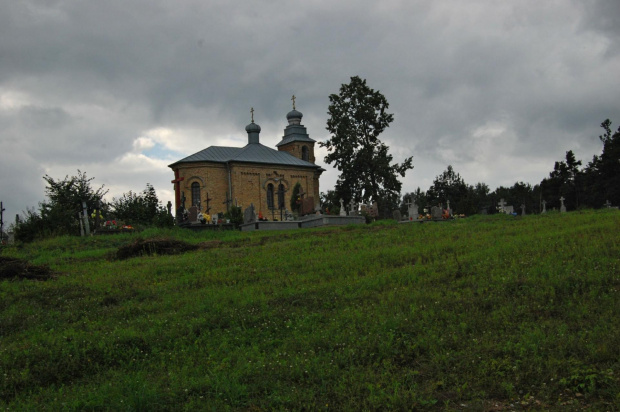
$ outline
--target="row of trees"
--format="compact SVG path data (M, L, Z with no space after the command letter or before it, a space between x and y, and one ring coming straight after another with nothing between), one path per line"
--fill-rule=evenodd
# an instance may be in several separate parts
M599 137L603 145L602 155L594 157L584 168L582 162L576 158L572 150L567 151L564 160L555 162L554 167L549 176L534 186L523 182L517 182L511 187L501 186L492 192L486 184L478 183L472 186L465 183L458 173L450 166L433 181L433 185L425 192L418 188L415 192L404 194L400 209L406 211L406 202L412 199L422 208L446 202L449 198L451 208L456 212L471 215L484 210L488 213L494 213L498 203L502 198L517 210L523 203L528 211L538 213L542 211L544 200L548 209L559 209L562 203L560 199L564 197L564 204L569 211L581 208L601 208L607 201L615 205L620 204L620 128L613 134L610 120L605 120L601 125L606 132Z
M147 183L146 188L140 193L129 192L123 194L119 199L114 198L109 204L102 199L108 192L103 185L97 188L92 187L93 178L87 177L86 173L79 170L76 176L67 176L63 179L55 179L46 174L43 178L46 183L45 195L47 199L39 204L38 210L29 208L15 226L15 239L21 241L31 241L37 238L60 235L80 233L80 223L78 218L83 212L83 204L85 204L89 215L95 211L105 220L112 220L123 221L133 225L143 225L164 227L173 225L173 219L159 201L153 186ZM99 219L93 218L91 223L95 224Z
M404 177L407 170L413 169L411 156L400 164L392 164L389 148L377 138L393 122L393 115L386 112L390 104L383 95L367 86L366 81L354 75L349 83L341 86L340 93L329 96L327 129L332 136L326 141L318 144L329 151L324 162L335 165L340 173L334 189L320 195L324 208L336 212L339 208L341 199L358 203L378 203L380 216L391 217L391 211L399 207L405 212L407 202L413 199L422 208L450 201L451 208L456 212L468 215L479 213L482 209L492 214L501 198L517 210L523 204L529 212L541 212L543 199L548 209L560 208L562 196L568 211L583 207L598 208L608 201L615 205L620 204L620 128L613 134L610 120L606 120L601 124L605 133L599 137L603 145L603 151L584 167L571 150L566 153L565 160L556 162L548 178L533 186L528 183L518 182L511 187L500 187L492 192L484 182L469 186L451 166L434 180L432 186L425 192L420 189L400 197L402 185L397 176Z

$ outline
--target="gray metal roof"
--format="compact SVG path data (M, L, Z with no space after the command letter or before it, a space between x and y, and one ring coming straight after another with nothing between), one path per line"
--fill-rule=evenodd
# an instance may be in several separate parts
M293 142L298 141L311 143L315 143L316 141L310 138L304 126L299 124L289 124L284 130L284 135L282 139L276 146L277 147Z
M242 148L212 146L205 149L169 165L169 167L184 163L207 162L215 162L220 163L233 162L271 164L285 166L292 166L313 168L320 169L320 166L295 157L286 152L275 150L258 143L251 143Z

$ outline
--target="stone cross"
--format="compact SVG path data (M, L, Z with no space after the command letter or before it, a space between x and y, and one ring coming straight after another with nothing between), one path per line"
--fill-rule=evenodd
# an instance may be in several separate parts
M523 204L520 206L521 210L521 215L524 216L525 216L525 211L526 207L525 204Z
M351 198L349 206L350 207L349 211L349 215L352 216L356 215L356 205L353 198Z
M611 208L611 204L609 200L608 199L604 205L605 206L608 208Z
M344 205L344 201L341 197L340 202L340 216L346 216L346 211Z
M452 214L452 212L450 208L450 202L451 201L447 200L447 207L448 215L451 216Z
M544 213L546 213L546 202L544 199L542 202L542 206L543 206L541 214Z
M499 210L503 212L506 205L505 199L501 198L499 204L498 202Z
M565 198L563 196L559 199L561 202L560 212L562 213L566 212L566 208L564 204L564 202Z

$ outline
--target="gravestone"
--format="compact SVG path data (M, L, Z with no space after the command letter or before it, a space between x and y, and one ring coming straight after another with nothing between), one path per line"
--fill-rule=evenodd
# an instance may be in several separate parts
M339 215L342 216L347 216L346 210L344 206L344 201L341 197L340 202L340 211Z
M167 206L168 215L172 216L171 210L172 206L172 205L171 201L168 201Z
M513 214L514 212L514 207L511 205L507 206L505 206L504 211L505 214Z
M408 216L410 220L413 219L418 219L419 215L419 210L418 212L419 206L414 202L416 201L409 201L411 202L407 203L408 209Z
M198 207L194 205L192 206L191 206L188 212L189 212L189 222L192 223L198 223Z
M256 221L256 216L254 206L252 202L249 207L245 209L244 214L244 224L253 223Z
M398 209L393 211L393 219L397 221L397 222L401 221L402 218L400 210L399 211Z
M604 205L606 208L611 208L612 206L609 200L608 199Z
M566 208L564 204L565 197L564 199L563 195L559 200L561 201L560 213L564 213L566 212Z
M378 205L376 201L374 201L369 210L369 216L373 217L377 217L378 215Z
M541 214L543 214L547 212L546 209L546 202L544 199L542 202L542 209Z
M442 218L442 208L439 206L433 206L431 209L431 218L434 220L441 220Z
M447 200L447 209L446 209L448 217L450 217L451 218L453 214L451 209L450 206L450 202L451 201Z
M356 216L357 214L357 206L352 198L350 201L349 206L349 216Z
M526 207L525 204L523 204L520 206L521 210L521 216L525 216L526 213L525 212Z
M314 211L315 206L314 203L314 199L313 197L303 198L301 204L300 213L303 217L303 215L312 214Z
M363 216L363 214L368 214L368 206L369 205L361 203L363 204L360 204L360 212Z

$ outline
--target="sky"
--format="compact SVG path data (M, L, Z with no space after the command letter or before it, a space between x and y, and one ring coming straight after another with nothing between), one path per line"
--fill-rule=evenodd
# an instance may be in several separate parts
M585 164L602 151L600 123L609 117L615 130L620 122L620 2L616 0L422 1L402 0L360 1L310 1L148 0L0 0L0 197L5 209L5 224L45 199L45 174L57 180L85 171L95 189L104 184L108 201L129 191L140 192L150 183L163 203L173 199L173 173L167 165L212 145L243 147L247 142L246 126L253 106L255 122L261 126L261 143L272 148L282 137L293 94L311 138L319 142L330 138L326 128L329 97L357 75L385 96L395 120L381 136L397 163L412 155L414 167L402 179L403 193L427 188L450 164L468 184L485 183L492 189L520 182L539 184L570 149ZM322 160L328 152L316 146L317 163L326 169L320 181L320 191L333 189L339 172Z

